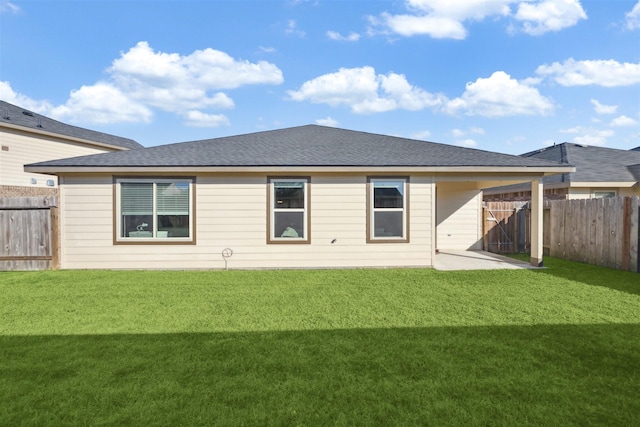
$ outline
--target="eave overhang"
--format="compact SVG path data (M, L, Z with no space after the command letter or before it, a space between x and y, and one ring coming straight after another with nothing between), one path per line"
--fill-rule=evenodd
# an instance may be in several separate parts
M0 122L0 126L8 129L17 130L28 133L59 139L66 141L110 149L110 150L119 151L129 150L129 148L85 139L61 134L33 128L21 126L3 122Z
M160 174L229 173L349 173L401 173L458 174L463 173L467 174L508 175L529 175L539 177L558 174L575 172L575 168L571 166L548 167L504 166L285 166L281 165L277 166L143 166L57 166L25 165L24 170L28 172L55 175L78 174Z

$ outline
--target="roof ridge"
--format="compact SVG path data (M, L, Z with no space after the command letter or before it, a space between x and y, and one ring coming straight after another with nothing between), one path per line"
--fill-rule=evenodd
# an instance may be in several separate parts
M39 130L63 136L84 139L95 143L130 149L135 149L144 148L141 144L132 139L69 124L5 101L0 99L0 123L7 123L12 125L35 130Z

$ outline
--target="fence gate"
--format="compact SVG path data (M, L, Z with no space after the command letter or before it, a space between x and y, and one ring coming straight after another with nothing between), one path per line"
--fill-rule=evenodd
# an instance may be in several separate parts
M484 227L484 239L483 246L484 250L495 253L513 253L526 252L530 250L530 212L528 202L486 202L483 209Z
M58 216L57 201L55 197L19 197L17 198L0 198L0 271L33 270L41 270L57 268L59 263L58 224Z

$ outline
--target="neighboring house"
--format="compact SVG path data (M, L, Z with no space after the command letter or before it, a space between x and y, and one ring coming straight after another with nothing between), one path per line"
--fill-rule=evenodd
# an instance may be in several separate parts
M140 144L132 140L65 124L0 100L0 197L7 196L57 195L58 179L53 176L24 172L24 165L30 163L107 152L143 148Z
M60 178L61 268L74 269L107 268L205 269L225 267L224 250L230 268L432 267L437 249L482 249L482 188L504 182L533 182L538 196L532 210L541 219L533 221L532 262L539 266L542 258L542 187L539 181L547 174L571 172L573 168L559 163L421 141L313 125L298 127L31 164L24 168L31 173L55 174Z
M640 195L640 147L632 150L623 150L592 146L586 146L567 142L520 155L524 158L550 160L575 166L575 172L565 173L544 178L544 197L548 200L594 198L616 196L629 196ZM484 189L484 201L508 201L529 200L531 193L530 187L526 184L518 184Z

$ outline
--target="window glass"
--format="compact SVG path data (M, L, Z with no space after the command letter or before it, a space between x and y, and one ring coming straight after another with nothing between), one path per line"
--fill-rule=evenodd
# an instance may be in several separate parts
M290 238L304 238L304 212L274 212L274 233L275 237Z
M403 238L403 211L379 211L374 213L374 221L375 225L374 232L374 237L396 237Z
M156 180L142 179L118 179L120 197L119 199L120 221L118 234L120 239L169 239L176 238L189 239L191 235L191 186L192 180L183 180L161 179Z
M616 197L616 195L615 191L595 191L593 197L595 198L599 198Z
M179 182L175 183L158 183L156 187L157 191L156 195L157 199L157 237L189 237L189 183L185 182Z
M374 181L374 208L402 208L403 204L404 182L402 181Z
M274 191L275 195L274 202L275 203L274 208L278 209L293 208L304 208L304 192L305 182L274 182Z
M407 239L406 201L406 184L407 180L403 178L370 178L371 194L369 217L369 237L372 241L381 240L379 241L390 240Z
M307 212L308 200L307 189L308 179L284 178L272 178L270 181L270 197L272 201L270 208L270 221L269 240L273 242L278 241L306 241L308 237Z
M130 237L134 238L147 237L152 237L152 228L149 226L153 224L153 183L139 182L127 182L121 184L121 206L122 224L120 237Z

